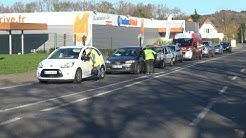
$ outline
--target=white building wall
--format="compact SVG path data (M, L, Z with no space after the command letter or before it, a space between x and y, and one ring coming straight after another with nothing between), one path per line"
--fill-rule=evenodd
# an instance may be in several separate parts
M209 39L215 38L219 38L219 35L217 31L212 24L204 24L200 27L199 32L201 34L202 38L211 38Z

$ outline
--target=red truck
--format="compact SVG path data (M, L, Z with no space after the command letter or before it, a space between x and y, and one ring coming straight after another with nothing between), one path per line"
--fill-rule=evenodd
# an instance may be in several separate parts
M183 54L183 58L185 59L194 60L195 58L202 59L202 38L200 33L190 32L186 32L184 33L179 33L175 34L173 40L173 44L178 44Z

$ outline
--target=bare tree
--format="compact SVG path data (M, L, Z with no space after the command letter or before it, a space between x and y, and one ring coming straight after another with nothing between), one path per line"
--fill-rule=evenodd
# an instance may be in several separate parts
M123 1L119 1L117 4L117 6L115 8L116 14L123 15L133 15L133 13L135 5L132 3Z
M170 9L165 5L163 4L159 4L155 6L154 9L155 9L153 14L154 18L161 20L166 19L167 18L169 13L170 13Z
M29 2L31 3L27 3L25 7L26 7L25 12L36 12L37 10L38 3L36 2Z
M137 5L134 9L132 17L133 16L145 18L152 18L153 16L152 14L154 10L153 9L154 6L151 4L144 5L143 3L141 3L137 4Z
M102 1L96 4L97 5L96 8L97 6L96 10L99 12L110 13L115 13L115 8L114 10L113 4L106 1Z
M25 12L26 7L25 6L22 2L17 2L15 3L14 3L11 9L12 9L12 12L20 13L21 12Z

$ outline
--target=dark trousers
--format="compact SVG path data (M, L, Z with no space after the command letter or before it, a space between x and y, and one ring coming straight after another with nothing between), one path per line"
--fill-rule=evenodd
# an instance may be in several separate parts
M146 60L146 65L147 69L146 73L154 73L154 59L149 59L151 60Z

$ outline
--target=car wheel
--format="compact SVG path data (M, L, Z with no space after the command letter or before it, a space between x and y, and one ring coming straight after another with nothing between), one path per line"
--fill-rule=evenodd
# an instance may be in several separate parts
M140 72L140 68L139 64L136 64L134 70L134 74L139 74Z
M102 67L100 69L100 74L99 78L102 79L106 78L105 77L105 69L106 68Z
M75 73L75 77L73 83L81 83L82 81L82 70L81 69L77 69Z
M162 69L164 69L166 65L165 64L165 60L163 60L160 66L161 66Z
M233 51L230 49L229 48L228 53L231 53Z
M195 57L195 55L196 54L192 53L192 56L190 60L192 60L193 61Z
M199 56L200 61L202 58L202 51Z
M183 62L183 57L182 55L179 61L182 62Z
M172 67L174 63L172 59L169 64L170 67Z

